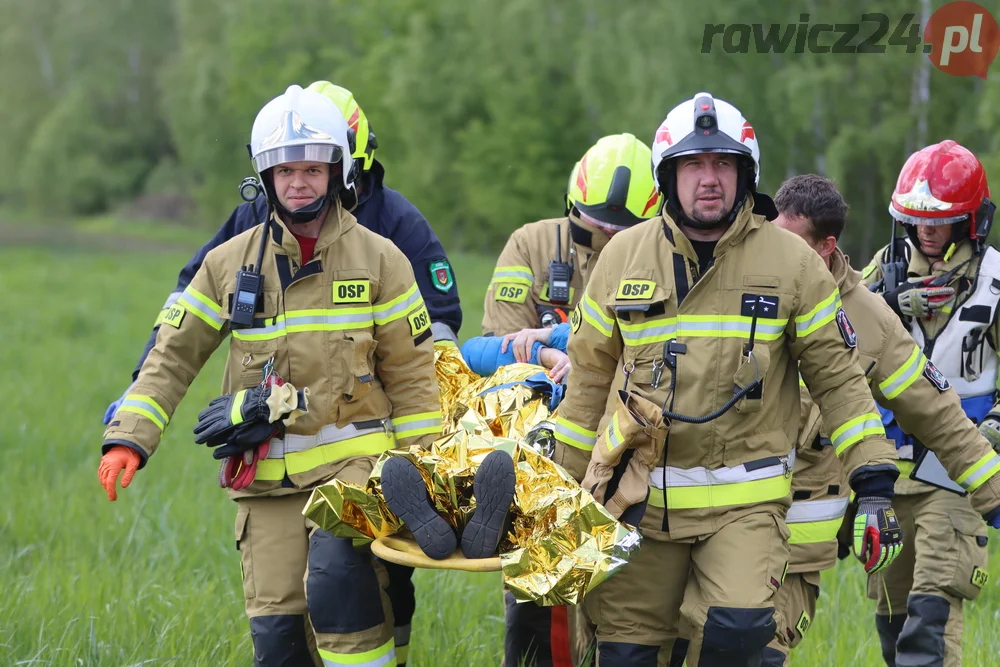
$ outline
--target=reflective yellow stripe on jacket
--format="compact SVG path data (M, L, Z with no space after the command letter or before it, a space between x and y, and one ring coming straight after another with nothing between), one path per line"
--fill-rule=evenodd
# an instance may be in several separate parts
M838 457L851 446L871 435L885 437L884 429L879 415L872 413L866 413L853 419L834 430L830 437L831 441L835 448L835 452Z
M788 544L800 544L821 543L835 540L843 519L849 502L848 498L829 498L812 501L794 501L789 509L786 519L786 523L791 533Z
M662 318L634 324L619 321L619 326L624 343L630 346L637 346L668 341L678 337L727 338L740 338L748 340L753 326L753 317L743 316L681 315L675 318ZM758 317L754 332L755 340L764 341L778 340L782 336L789 320Z
M169 418L166 412L152 397L136 394L127 394L124 401L121 404L116 412L129 412L141 415L152 421L159 429L162 432L169 421Z
M282 337L290 333L314 331L334 331L369 328L373 325L382 326L403 317L409 312L423 304L417 285L413 284L406 292L384 304L325 309L291 310L272 318L264 319L263 326L231 331L234 338L247 341L266 340Z
M557 440L575 448L587 451L592 451L596 443L597 435L596 431L591 431L575 424L557 415L554 424L554 435Z
M810 312L795 318L796 333L797 337L802 338L812 333L828 323L833 321L836 316L837 310L842 306L839 290L835 289L833 293L814 307Z
M503 283L511 283L532 286L534 278L533 273L530 267L517 265L513 266L496 266L492 279L492 284Z
M221 305L216 303L211 299L189 285L177 299L177 303L184 306L186 310L203 321L216 330L221 330L223 323L221 316Z
M430 434L432 435L441 433L442 419L440 411L413 414L403 417L393 418L392 423L395 430L396 438L401 440L407 438Z
M917 380L921 375L926 365L927 359L918 346L914 345L913 351L907 360L903 365L877 386L886 399L892 399L897 397Z
M664 508L663 496L666 489L666 507L670 509L685 509L708 508L760 503L785 498L791 491L791 470L794 464L795 455L793 450L788 457L772 457L735 466L710 469L699 467L686 469L669 466L653 468L649 478L650 491L649 505Z
M302 474L322 465L355 456L376 456L397 446L396 439L389 429L382 426L359 428L351 425L341 428L331 424L322 428L318 433L311 435L288 434L283 438L272 438L267 458L258 462L256 478L260 480L280 481L286 475Z
M954 481L959 484L967 491L971 493L977 489L984 483L1000 471L1000 457L995 452L990 451Z

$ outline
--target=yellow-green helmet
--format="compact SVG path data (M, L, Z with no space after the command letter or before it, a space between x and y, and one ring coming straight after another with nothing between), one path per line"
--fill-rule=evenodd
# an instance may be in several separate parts
M651 149L631 134L625 133L603 137L586 152L571 174L567 196L567 203L586 216L604 225L620 229L632 226L658 214L661 202L661 198L655 184L651 168Z
M578 161L571 172L567 185L566 198L566 213L568 214L576 202L573 197L573 184L577 176L580 166L580 162Z
M352 157L360 163L363 171L369 171L374 161L374 152L378 145L375 135L370 126L367 117L356 101L351 91L327 81L315 81L307 89L324 95L334 102L348 121L348 126L355 132L356 142Z

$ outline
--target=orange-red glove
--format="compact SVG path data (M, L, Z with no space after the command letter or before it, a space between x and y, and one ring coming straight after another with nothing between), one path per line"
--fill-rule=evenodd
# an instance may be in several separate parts
M125 446L115 445L102 457L99 468L98 475L101 484L106 491L110 501L117 500L116 483L120 472L125 470L120 484L123 489L130 484L141 462L141 457L137 452Z

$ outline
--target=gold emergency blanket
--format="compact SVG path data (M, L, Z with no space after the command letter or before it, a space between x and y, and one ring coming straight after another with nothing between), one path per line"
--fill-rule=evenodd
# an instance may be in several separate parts
M435 354L445 423L442 436L426 451L416 447L386 451L377 462L364 488L337 479L314 490L303 514L332 534L361 542L396 533L402 528L399 520L388 508L381 493L381 471L387 458L399 455L412 461L421 472L437 511L460 533L474 510L473 479L478 465L494 448L509 452L515 463L516 474L512 529L499 545L505 587L520 601L532 601L545 606L578 603L584 595L625 565L639 545L640 536L630 527L617 521L559 466L535 450L525 439L526 432L550 416L544 399L524 385L505 387L482 394L485 390L525 379L545 369L535 365L515 364L501 368L489 378L480 378L467 367L456 347L438 346Z

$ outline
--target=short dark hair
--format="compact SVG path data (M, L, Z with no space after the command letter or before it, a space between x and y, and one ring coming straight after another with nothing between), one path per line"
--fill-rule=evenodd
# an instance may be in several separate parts
M808 174L791 177L781 185L774 199L775 204L779 212L787 216L804 217L811 221L813 240L819 241L831 235L838 240L844 229L849 208L833 180L814 174Z

